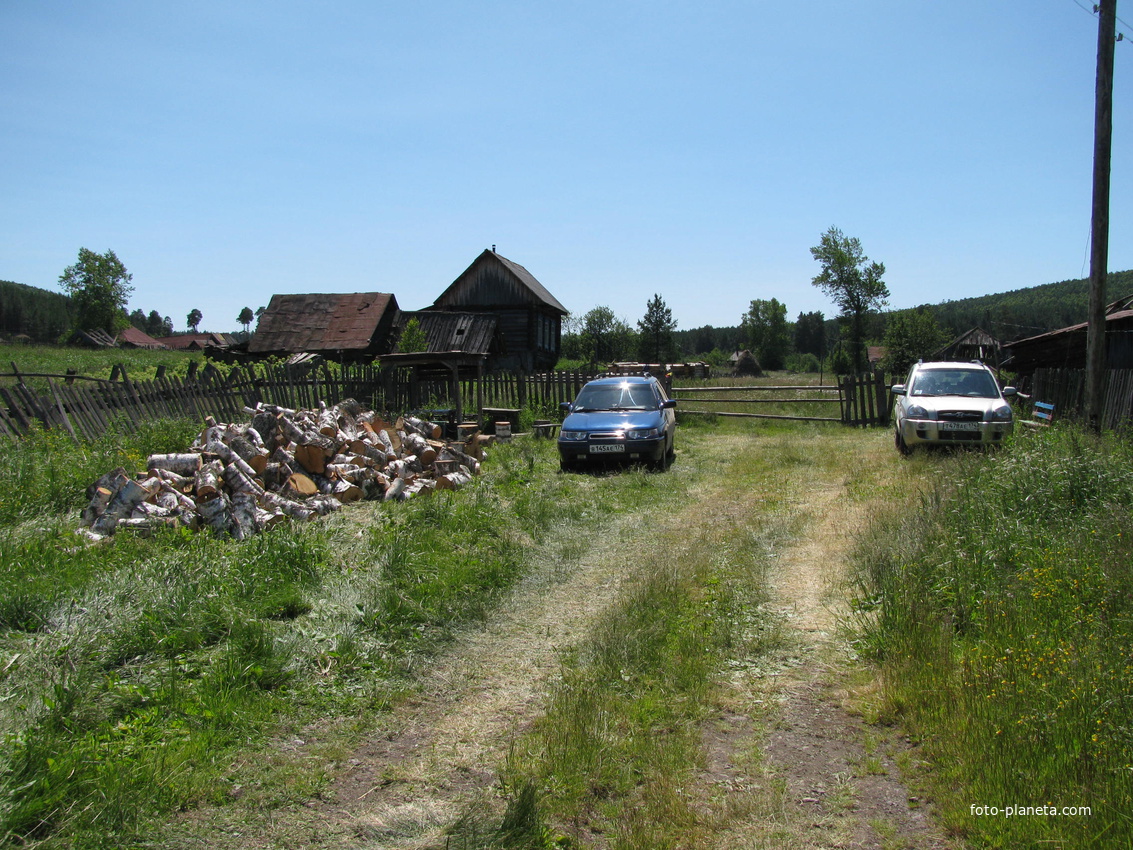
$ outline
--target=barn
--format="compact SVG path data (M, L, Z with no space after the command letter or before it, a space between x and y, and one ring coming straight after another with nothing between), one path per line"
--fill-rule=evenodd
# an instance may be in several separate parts
M248 345L249 353L256 356L286 356L298 353L318 354L335 361L368 361L391 350L399 312L395 296L386 293L368 292L347 294L323 293L273 295Z
M1038 367L1083 369L1086 364L1086 347L1088 324L1084 322L1075 325L1009 343L1010 359L1003 365L1021 375L1031 375ZM1106 309L1105 319L1106 337L1106 364L1109 369L1133 369L1133 297L1111 303Z

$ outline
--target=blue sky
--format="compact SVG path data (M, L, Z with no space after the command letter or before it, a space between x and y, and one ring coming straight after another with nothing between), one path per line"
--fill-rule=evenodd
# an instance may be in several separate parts
M193 2L5 0L0 5L0 176L0 278L52 289L80 249L114 250L135 277L130 309L157 310L183 329L190 309L203 311L202 329L235 330L240 308L265 306L273 293L385 291L407 310L428 306L486 247L523 264L574 314L603 305L633 324L657 292L683 328L736 325L752 299L780 299L792 320L799 312L836 309L810 281L820 271L808 251L830 225L860 239L869 258L885 263L893 308L1004 291L1088 275L1097 21L1085 0L901 0L569 2ZM1133 27L1120 24L1127 40L1116 45L1110 270L1133 269Z

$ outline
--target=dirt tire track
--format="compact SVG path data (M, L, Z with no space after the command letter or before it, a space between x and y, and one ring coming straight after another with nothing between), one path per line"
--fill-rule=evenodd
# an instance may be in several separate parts
M534 721L550 683L558 674L560 653L588 633L588 625L617 597L625 574L624 563L613 545L619 538L616 526L606 531L566 573L553 559L532 555L535 563L549 564L528 577L483 629L466 631L424 677L418 695L383 721L383 727L357 749L333 790L334 804L323 809L324 818L350 824L350 831L368 847L426 848L443 842L441 830L455 822L472 798L494 786L511 742ZM633 517L622 517L620 522L637 522Z

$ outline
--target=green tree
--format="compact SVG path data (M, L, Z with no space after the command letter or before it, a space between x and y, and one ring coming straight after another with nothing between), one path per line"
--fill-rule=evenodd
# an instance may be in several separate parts
M929 356L947 341L945 333L929 309L921 308L895 312L889 315L883 342L886 352L882 365L885 370L897 378L902 378L914 363Z
M163 318L157 310L151 310L146 319L145 332L152 337L158 338L164 336L165 325Z
M825 357L827 345L826 344L825 319L822 313L818 311L798 314L795 326L795 350L801 354L812 354L821 360Z
M199 309L194 308L187 314L187 327L197 334L199 323L203 320L203 315Z
M409 320L403 330L398 345L399 353L423 352L427 350L427 339L418 319L414 317Z
M600 306L592 309L582 317L577 329L577 358L592 364L601 364L628 359L633 356L635 334L627 322L616 317L611 308Z
M147 327L147 321L145 313L139 308L132 311L128 317L130 324L139 330L145 332Z
M866 367L865 347L865 321L867 314L880 310L887 302L889 291L883 280L885 268L882 263L872 262L865 256L858 238L847 237L833 225L821 236L820 245L810 248L813 258L820 263L823 271L811 281L836 303L849 328L847 337L852 365L856 371Z
M250 307L243 307L237 318L237 321L244 326L244 333L250 333L250 325L255 318L255 314Z
M672 312L658 293L648 302L645 316L638 323L639 342L638 347L640 361L652 363L666 363L674 357L673 333L678 325L672 316Z
M781 370L790 351L791 341L786 318L787 307L773 298L769 300L756 299L750 302L749 310L741 319L741 326L745 335L746 345L756 356L763 369Z
M77 330L91 330L100 329L114 335L130 323L125 314L125 308L133 291L132 276L111 249L101 254L80 247L77 262L65 269L59 280L64 291L71 297L75 307L76 318L75 322Z

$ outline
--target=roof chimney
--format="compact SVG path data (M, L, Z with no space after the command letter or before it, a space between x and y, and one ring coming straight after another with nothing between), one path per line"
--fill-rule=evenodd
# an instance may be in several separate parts
M496 252L496 244L493 244L492 247L492 253L495 254Z

